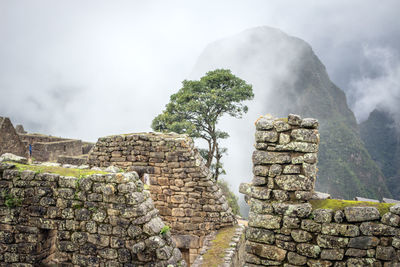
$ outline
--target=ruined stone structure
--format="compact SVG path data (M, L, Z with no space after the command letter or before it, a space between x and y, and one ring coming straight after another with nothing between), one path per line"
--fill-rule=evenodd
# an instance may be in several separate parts
M181 253L175 246L170 233L159 216L148 191L144 190L143 184L136 173L98 174L80 178L60 176L56 174L14 170L13 165L0 163L0 245L0 266L100 266L133 267L154 266L165 267L171 264L175 266L187 266L181 259Z
M83 164L87 162L87 155L93 146L93 143L83 142L80 140L57 137L40 134L28 133L25 131L22 125L17 125L18 127L14 128L9 118L0 117L0 155L8 152L21 156L28 156L30 143L32 147L32 157L37 161L45 162L46 161L50 161L57 162L60 155L62 157L59 161L62 163L74 164L79 163Z
M0 117L0 155L1 155L5 153L12 153L19 156L27 156L27 152L26 148L22 142L20 140L18 135L11 122L9 118L4 117Z
M80 140L57 137L39 134L28 134L19 134L20 139L25 145L27 148L31 143L32 147L32 156L35 160L43 162L48 161L57 161L59 156L68 157L81 156L89 152L87 147L89 146L89 150L94 145L90 145L90 143L85 143ZM64 159L63 163L67 163Z
M252 184L242 184L240 190L248 199L250 205L249 222L249 227L246 232L246 267L267 266L400 266L400 205L392 206L388 212L382 216L375 207L347 207L343 210L319 209L313 210L309 200L313 193L316 176L316 167L319 138L317 121L313 119L302 119L296 115L289 115L287 119L274 119L270 117L262 117L256 123L256 149L253 154L254 174Z
M209 170L205 165L204 161L194 146L192 139L185 135L153 133L139 133L137 134L119 135L99 138L89 157L89 165L94 166L105 167L113 165L129 170L138 171L150 188L151 196L161 216L167 225L171 226L173 238L188 262L192 263L196 258L203 243L204 237L212 231L228 225L235 223L235 219L221 191L216 183L211 177Z

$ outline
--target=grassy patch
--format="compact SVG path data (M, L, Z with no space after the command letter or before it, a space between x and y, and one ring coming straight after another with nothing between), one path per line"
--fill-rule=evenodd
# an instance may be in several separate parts
M37 173L51 173L58 174L62 176L70 176L80 178L91 175L96 174L107 174L107 172L99 171L92 170L82 169L64 168L56 166L46 166L28 165L17 163L9 162L14 165L15 165L18 170L20 171L29 170L33 171Z
M391 203L381 203L362 201L343 200L331 199L328 199L324 200L310 200L310 204L312 205L313 209L331 209L335 211L339 210L343 210L346 207L362 206L363 207L376 207L380 213L382 215L388 212L389 212L389 208L395 204Z
M215 239L212 241L212 245L210 249L203 255L203 266L212 267L216 267L220 265L223 261L224 254L226 249L229 248L229 244L237 226L234 226L225 228L219 230L217 234Z

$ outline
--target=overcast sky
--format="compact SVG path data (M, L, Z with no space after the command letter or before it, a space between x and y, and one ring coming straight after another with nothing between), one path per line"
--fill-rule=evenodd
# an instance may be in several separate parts
M395 0L375 1L362 0L268 1L187 1L112 1L0 0L0 116L9 116L14 124L22 123L28 131L96 141L99 136L120 133L150 131L151 120L162 111L170 96L180 88L181 81L189 77L198 57L206 46L213 41L233 35L252 27L265 25L278 28L290 35L298 37L308 42L325 65L332 80L346 92L350 106L360 121L364 120L375 106L382 106L399 115L400 79L400 21L399 17L400 1Z

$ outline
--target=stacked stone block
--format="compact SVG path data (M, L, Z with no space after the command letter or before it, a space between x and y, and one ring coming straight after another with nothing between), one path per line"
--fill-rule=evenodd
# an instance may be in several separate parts
M234 218L225 198L215 181L212 180L211 175L199 153L194 147L193 140L185 135L150 133L140 133L142 134L121 135L99 138L89 158L89 164L93 166L106 167L112 165L132 170L138 170L148 174L151 194L154 202L162 217L172 228L173 233L180 234L188 234L200 236L205 236L213 230L218 229L222 226L232 225Z
M347 207L343 210L334 211L329 209L321 209L313 210L309 200L313 193L317 170L316 166L319 138L318 129L318 122L314 119L302 119L298 116L292 114L286 119L275 119L271 117L261 117L256 123L256 149L253 154L254 174L252 184L241 184L240 191L245 194L250 206L249 221L249 226L246 232L246 267L268 266L400 266L400 232L399 228L400 220L400 205L393 206L390 211L381 217L377 209L373 207Z
M157 133L140 133L136 134L120 135L99 138L89 157L89 164L93 166L106 167L113 165L128 170L134 170L141 174L144 181L149 184L151 196L164 221L171 227L174 239L178 247L184 249L190 249L190 262L193 262L198 254L203 242L203 238L212 231L235 223L235 218L217 183L213 180L210 172L201 156L195 148L192 139L186 135Z
M181 252L175 246L170 233L159 216L148 191L144 190L143 184L136 173L98 174L80 178L59 176L54 174L14 170L13 165L0 163L0 266L125 266L166 266L170 264L174 266L187 266L181 259Z

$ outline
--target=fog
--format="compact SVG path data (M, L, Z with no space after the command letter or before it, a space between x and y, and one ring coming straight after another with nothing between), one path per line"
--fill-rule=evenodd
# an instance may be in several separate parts
M180 88L182 80L200 76L192 72L197 60L208 44L217 40L234 35L249 28L267 25L302 39L311 45L317 55L325 65L332 80L346 92L349 104L361 123L376 106L384 107L398 119L399 85L400 21L398 17L400 2L395 0L380 2L364 0L307 1L102 1L0 0L0 116L9 116L14 124L22 123L28 131L95 141L101 136L119 133L150 131L151 120L162 111L170 96ZM248 168L240 174L233 166L239 166L244 161L251 162L248 153L235 152L235 142L243 142L234 137L225 144L231 152L225 159L228 173L236 189L240 181L249 179ZM264 110L253 108L244 119L250 125ZM281 77L269 76L263 79L286 79L290 82L290 71L282 64L280 73ZM226 118L221 123L221 128L234 124L239 124L238 120ZM258 100L268 96L255 95L253 107L263 106ZM282 57L294 52L283 51ZM244 126L241 131L249 131Z

